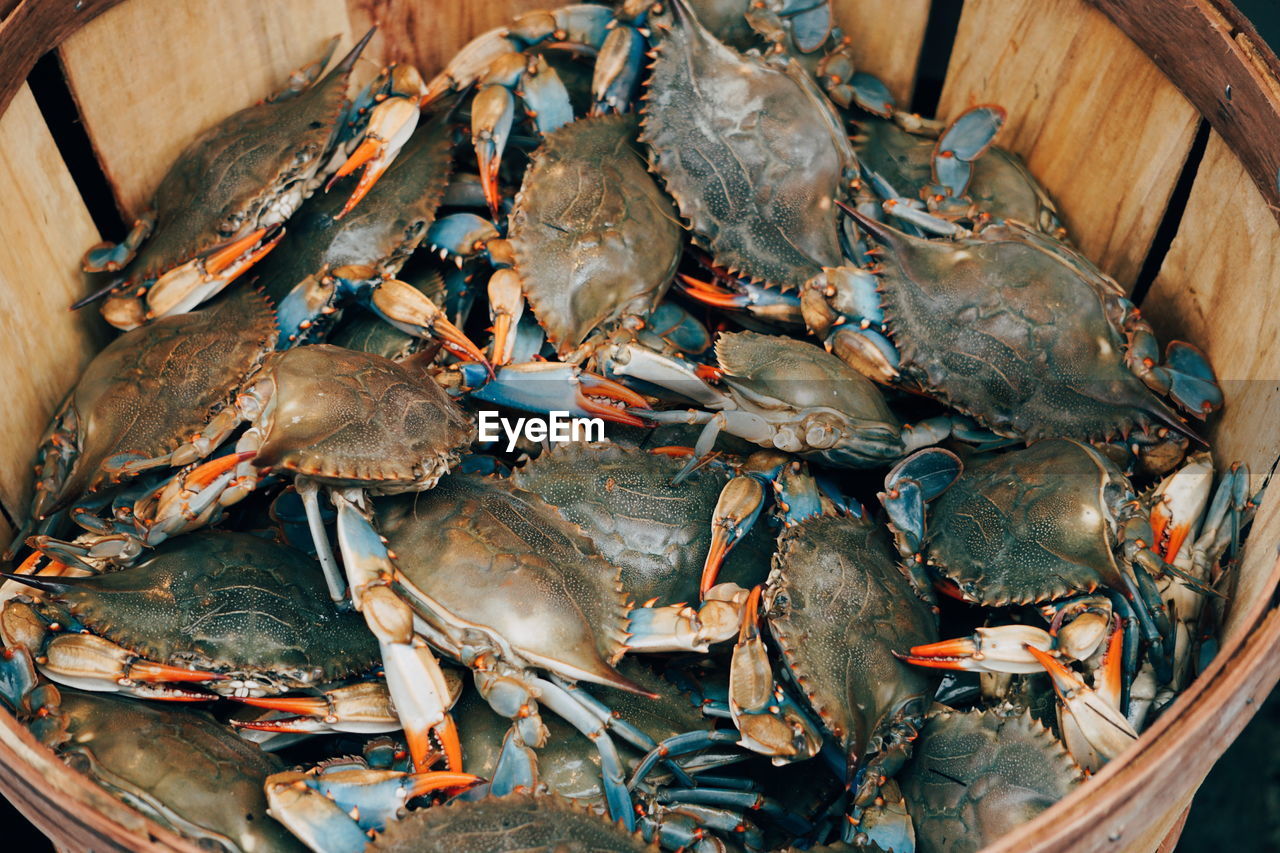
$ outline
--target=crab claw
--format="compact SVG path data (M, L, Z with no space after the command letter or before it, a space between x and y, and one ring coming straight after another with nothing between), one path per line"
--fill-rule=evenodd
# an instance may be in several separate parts
M1209 502L1214 476L1211 460L1207 454L1198 454L1176 472L1161 482L1153 494L1156 501L1150 512L1150 520L1153 532L1153 549L1168 563L1179 562L1184 545L1202 516Z
M409 139L415 129L420 113L416 99L400 97L386 99L372 110L363 140L348 158L337 170L326 186L326 192L338 180L363 167L363 171L351 195L334 219L340 219L360 202L384 173Z
M190 311L221 291L275 248L286 233L282 225L277 225L260 228L242 237L233 239L198 257L165 273L146 292L146 320Z
M497 217L502 201L498 181L498 177L501 160L514 119L515 98L505 86L492 85L479 90L472 103L472 132L483 192L492 216Z
M492 348L494 364L501 365L512 362L516 341L516 329L524 309L524 300L520 276L512 268L497 269L490 278L488 288L491 315L493 322L492 334L493 338Z
M1042 670L1040 663L1027 650L1033 648L1048 654L1056 646L1053 637L1042 629L1024 625L1007 625L991 628L978 628L972 636L912 647L909 654L896 655L903 661L923 667L965 671L1009 673L1036 673Z
M648 402L641 395L619 383L585 371L573 365L555 362L529 362L502 366L491 381L485 382L464 364L463 369L465 385L472 388L471 396L477 400L539 413L566 411L577 417L598 417L613 422L634 426L647 426L647 421L625 409L603 402L596 398L615 401L636 410L649 410Z
M488 363L481 349L468 338L461 330L448 320L443 311L420 291L405 282L394 279L380 281L370 294L370 302L377 313L400 330L416 337L422 337L428 334L440 340L449 350L465 360L478 362L488 367Z
M713 513L711 542L701 575L699 593L704 597L711 588L716 585L719 572L729 551L752 527L758 518L764 504L764 494L760 482L751 476L739 475L729 480L722 489Z
M1053 656L1029 646L1027 651L1039 661L1051 678L1054 689L1060 701L1059 722L1067 748L1078 762L1087 769L1094 771L1129 747L1138 735L1123 715L1099 693L1090 688L1075 672L1065 666Z
M227 679L226 675L213 672L186 668L150 661L140 660L133 662L128 671L128 678L132 680L160 683L167 682L181 682L204 683Z
M94 245L86 252L82 260L82 270L89 273L120 271L132 260L141 244L147 239L154 227L156 219L155 210L148 210L135 222L130 232L120 243L102 242Z

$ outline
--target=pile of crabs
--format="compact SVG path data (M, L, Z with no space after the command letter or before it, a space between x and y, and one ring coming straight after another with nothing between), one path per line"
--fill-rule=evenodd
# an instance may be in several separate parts
M329 54L294 75L285 90L210 127L181 154L126 240L89 249L84 267L107 282L93 298L120 335L95 357L59 408L36 454L35 497L0 598L0 696L42 741L124 801L184 835L226 850L494 849L745 850L866 847L895 853L975 850L1056 802L1126 748L1211 659L1231 566L1257 501L1243 467L1216 468L1190 419L1203 420L1224 402L1206 357L1181 341L1164 350L1122 288L1076 251L1049 198L1017 157L992 145L1005 112L977 105L946 126L899 110L884 84L855 68L826 3L803 0L630 0L530 13L473 40L432 80L396 64L349 97L364 39L326 72ZM609 439L506 451L477 442L476 411L491 408L604 418Z

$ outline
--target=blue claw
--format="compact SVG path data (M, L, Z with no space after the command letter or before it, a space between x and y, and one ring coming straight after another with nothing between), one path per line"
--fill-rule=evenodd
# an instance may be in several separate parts
M964 161L972 162L985 153L1002 127L1007 114L1003 108L995 105L984 105L971 108L956 119L943 133L939 139L935 150L934 161L936 165L938 157L948 155Z
M627 783L628 790L634 790L648 775L658 763L719 745L736 744L740 736L734 729L718 729L716 730L691 732L675 735L659 743L647 753L636 767Z
M1223 404L1223 395L1211 365L1205 355L1193 345L1180 341L1171 341L1166 350L1166 367L1157 369L1164 374L1170 389L1169 394L1180 407L1200 418L1220 408Z
M959 459L952 452L936 448L929 448L912 455L891 469L885 480L886 491L878 495L896 530L905 541L904 549L911 553L919 552L925 533L925 504L945 492L960 475L963 467Z
M537 781L537 770L536 755L533 750L522 744L516 731L513 727L505 735L501 752L490 785L490 793L496 796L503 796L521 788L532 791Z
M483 253L488 242L501 236L492 221L471 213L457 213L436 220L428 229L426 241L433 250L463 258L471 258Z
M931 191L942 190L934 195L942 195L949 198L961 198L966 192L973 175L973 167L971 162L944 153L936 156L933 162L933 169L934 179L939 186L930 188Z
M574 121L573 108L567 91L559 76L543 57L537 56L534 61L532 70L525 74L521 83L521 96L527 110L539 132L545 135Z
M826 44L835 23L830 2L812 2L812 0L799 0L799 9L792 11L785 7L779 14L790 20L792 39L797 50L806 54L815 52Z
M616 382L592 374L572 365L554 362L532 362L501 366L487 382L483 364L462 364L462 375L473 399L540 414L558 411L568 412L571 417L595 417L632 426L645 426L648 422L627 410L596 400L602 397L645 411L648 404L641 396Z
M643 72L644 60L647 46L646 41L636 29L626 26L617 26L609 32L594 65L592 114L599 115L614 112L624 112L635 99Z
M25 710L25 704L30 693L37 685L37 676L31 656L27 649L20 646L5 647L0 658L0 699L3 699L11 712L16 714Z
M882 81L873 75L863 72L857 72L852 77L849 82L853 95L854 104L865 111L884 118L891 118L896 110L896 103L893 96Z

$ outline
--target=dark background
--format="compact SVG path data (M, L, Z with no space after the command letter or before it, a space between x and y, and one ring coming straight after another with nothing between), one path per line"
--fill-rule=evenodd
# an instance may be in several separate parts
M1237 853L1280 853L1280 691L1270 697L1244 732L1213 769L1196 797L1176 853L1202 853L1227 850ZM53 850L52 845L4 800L0 798L0 826L6 827L4 850ZM1280 0L1235 0L1237 7L1250 18L1263 39L1280 53ZM939 67L921 69L922 77L932 74L939 88L946 63ZM960 0L941 0L959 10Z

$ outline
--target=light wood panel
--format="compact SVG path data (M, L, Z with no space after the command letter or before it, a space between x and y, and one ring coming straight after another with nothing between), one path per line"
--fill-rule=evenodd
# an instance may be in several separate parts
M932 0L832 0L837 24L851 40L851 47L857 69L874 74L884 81L902 109L908 107L914 92L917 68Z
M67 77L103 169L115 189L119 205L129 218L144 209L158 182L182 149L203 129L281 88L291 71L314 60L331 36L344 35L335 58L352 44L345 6L331 0L132 0L101 15L65 41L59 52Z
M0 409L0 500L13 518L25 517L30 495L32 454L54 408L106 336L95 312L70 313L66 306L86 291L77 263L82 252L99 238L27 86L23 85L0 120L0 230L0 363L4 368L5 403Z
M1203 346L1224 386L1226 404L1210 426L1218 465L1241 459L1250 465L1256 489L1280 454L1280 226L1238 159L1216 132L1211 134L1204 158L1193 185L1182 224L1142 308L1163 340L1179 337ZM1263 585L1280 536L1280 514L1272 510L1280 500L1280 489L1275 489L1257 521L1236 598L1245 603L1265 594ZM1233 612L1229 625L1239 625L1239 614Z
M1102 14L1080 0L969 0L965 4L939 108L940 117L949 120L976 103L999 103L1009 111L1009 121L996 142L1020 154L1058 203L1073 237L1085 253L1129 289L1141 267L1192 142L1198 117L1189 103L1128 38Z
M545 0L455 0L438 3L407 2L403 0L347 0L353 31L362 31L374 23L380 27L371 46L372 52L387 61L410 62L415 64L427 79L443 68L456 52L467 40L488 30L505 25L516 15L533 10L555 8L562 4Z

